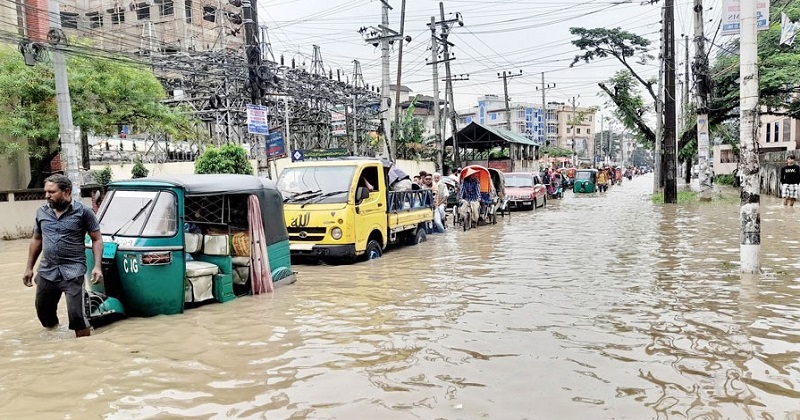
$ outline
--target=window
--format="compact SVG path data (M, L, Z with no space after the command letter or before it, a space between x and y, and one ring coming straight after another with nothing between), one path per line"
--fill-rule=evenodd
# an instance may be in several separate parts
M188 23L192 23L192 8L193 10L192 0L185 0L185 6L186 22Z
M111 14L111 21L112 25L115 24L120 24L125 22L125 18L124 9L120 8L111 8L113 9L108 9L107 12Z
M203 20L205 20L211 22L215 22L216 18L216 8L212 6L203 6Z
M779 140L780 128L780 124L777 122L775 122L774 125L774 142L778 142Z
M61 20L61 24L62 28L73 29L78 29L78 18L79 14L75 13L67 12L61 12L60 14Z
M173 0L155 0L156 4L158 4L159 12L160 16L172 16L174 13L174 7Z
M497 114L495 113L491 113L490 116L491 120L496 120L497 116Z
M586 134L591 134L591 129L586 128L588 129L586 129Z
M89 25L91 29L100 28L103 26L103 16L98 12L90 12L85 14L89 22Z
M140 20L146 20L150 19L150 7L149 3L145 2L141 2L136 5L136 9L137 19Z
M769 143L771 138L771 128L772 124L771 123L767 123L766 126L766 134L765 139L766 137L766 142Z
M330 204L335 203L346 203L355 170L355 166L312 166L308 167L287 168L282 172L277 182L277 186L287 203L301 203L305 202Z
M783 128L782 141L785 142L791 141L790 140L791 122L789 118L785 118L784 120L783 118Z
M565 132L570 133L572 132L572 127L567 127L567 131Z
M577 134L581 134L581 128L577 127L579 128L576 128L576 132Z

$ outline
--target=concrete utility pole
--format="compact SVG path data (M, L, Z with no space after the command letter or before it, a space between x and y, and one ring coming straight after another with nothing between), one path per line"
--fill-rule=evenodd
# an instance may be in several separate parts
M668 204L677 204L676 159L676 126L675 75L675 51L674 28L674 0L665 0L665 17L664 21L665 55L664 59L665 63L664 136L664 176L664 202Z
M388 0L381 0L383 5L382 10L381 40L382 60L381 110L385 112L381 119L383 130L384 139L383 148L383 155L393 161L392 155L394 154L395 150L394 144L392 140L391 125L388 113L390 106L390 63L389 28L388 29L389 21L388 14L390 7ZM391 143L391 151L389 146Z
M439 2L441 20L439 23L442 27L442 39L446 78L446 83L447 101L449 104L449 117L451 124L451 130L453 139L454 161L456 167L460 167L460 159L457 147L457 117L455 109L452 82L451 68L450 63L454 58L450 56L449 47L453 45L448 41L451 24L456 23L463 26L460 13L456 13L456 19L445 20L445 15L443 2Z
M759 176L760 166L757 148L759 111L758 107L759 91L759 83L757 59L758 48L757 41L756 3L743 0L740 4L740 84L740 160L738 171L741 182L741 204L740 213L741 231L740 260L742 273L760 273L759 253L760 247L760 189Z
M577 166L577 157L575 145L575 137L576 127L575 129L577 114L577 108L576 110L577 99L581 96L579 95L573 96L571 101L572 107L572 117L570 118L571 134L572 139L571 144L572 154L573 166Z
M663 185L663 153L662 153L664 133L663 128L663 121L664 109L663 105L664 81L664 72L665 68L664 64L665 50L665 44L664 29L662 28L660 36L660 53L659 58L660 64L659 69L658 92L657 98L655 106L656 112L656 138L654 148L654 179L653 192L658 193L661 189ZM665 8L662 6L662 22L665 18Z
M436 23L435 16L431 16L431 22L429 25L431 32L431 60L428 64L432 66L433 88L433 102L434 122L435 144L439 147L438 156L438 163L440 170L444 171L444 153L445 149L442 131L439 103L440 103L439 88L438 63L439 41L436 34Z
M58 34L57 38L47 35L53 47L52 53L56 92L57 108L62 155L64 160L66 174L73 184L72 196L79 200L81 196L80 186L81 182L79 168L79 149L78 138L73 124L73 120L65 54L61 49L61 43L65 42L66 38L61 28L61 19L58 0L48 0L49 19L51 30Z
M710 167L708 161L710 157L709 150L708 102L710 91L708 73L708 62L706 57L702 0L694 0L694 38L695 46L694 69L696 88L696 101L698 160L699 179L700 199L704 201L710 201L712 189Z
M396 82L394 113L395 113L394 120L395 124L402 133L402 128L400 124L401 118L402 120L400 103L402 74L403 48L404 44L402 38L398 49L397 77ZM406 8L406 0L402 0L401 7L400 30L400 34L401 38L404 36L404 32Z
M365 38L365 42L375 45L381 44L382 58L382 76L381 99L381 111L382 115L381 120L384 138L382 154L392 160L396 159L396 148L392 140L391 125L392 118L389 112L391 110L390 85L390 42L403 39L400 33L389 28L389 24L388 11L393 8L389 5L389 0L380 0L382 4L382 24L377 28L362 28L358 31L364 35L368 34L369 38Z
M511 111L509 102L508 87L508 79L521 76L524 73L520 69L519 73L513 74L509 71L503 71L502 74L498 72L498 79L503 79L504 92L504 96L506 116L506 125L508 130L512 132L511 125Z

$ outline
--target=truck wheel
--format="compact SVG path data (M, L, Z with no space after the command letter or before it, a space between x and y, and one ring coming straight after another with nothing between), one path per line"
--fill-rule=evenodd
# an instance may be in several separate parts
M412 240L412 245L416 245L427 241L427 235L424 229L417 228L416 234L411 238Z
M382 254L381 245L375 240L369 240L364 255L364 260L370 260L380 258Z

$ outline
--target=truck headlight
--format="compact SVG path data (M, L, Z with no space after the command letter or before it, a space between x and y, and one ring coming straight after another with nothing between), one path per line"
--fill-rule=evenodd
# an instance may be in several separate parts
M337 240L341 239L343 234L341 229L338 227L334 227L331 231L331 235L334 240Z

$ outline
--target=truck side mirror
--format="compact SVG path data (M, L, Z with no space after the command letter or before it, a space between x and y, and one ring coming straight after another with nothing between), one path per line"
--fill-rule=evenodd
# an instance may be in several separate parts
M360 202L368 198L369 198L370 193L367 187L358 187L356 191L356 202Z

